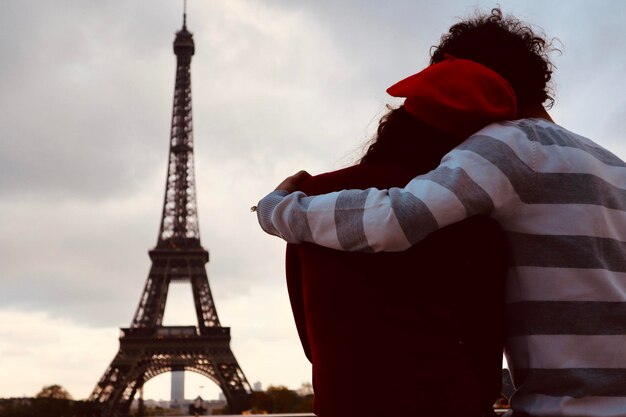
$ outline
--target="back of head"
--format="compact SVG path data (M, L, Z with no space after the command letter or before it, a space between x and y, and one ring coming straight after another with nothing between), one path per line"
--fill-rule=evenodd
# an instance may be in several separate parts
M367 146L366 152L359 163L385 163L412 167L417 174L425 173L437 167L442 157L460 143L461 139L452 136L439 131L411 115L402 106L397 108L390 108L389 112L380 119L376 135Z
M478 63L494 71L508 82L513 90L517 99L517 107L521 109L542 104L547 101L548 108L553 104L549 86L553 67L547 54L554 49L542 34L538 34L528 25L511 16L504 16L499 8L493 8L490 13L479 13L452 26L447 33L443 35L438 46L433 47L430 65L441 63L454 57L457 61L468 60ZM436 167L443 156L461 142L467 136L459 137L446 133L432 123L426 123L422 114L411 114L405 106L393 109L381 118L376 135L370 143L360 163L381 162L413 166L421 172L426 172ZM446 102L455 101L454 109L464 108L459 101L463 98L450 96ZM468 120L463 119L448 117L447 123L456 124L468 124ZM439 100L444 94L444 89L435 89L439 92L435 95ZM427 73L429 68L407 79ZM410 97L405 95L395 95L399 97ZM478 102L490 101L486 98Z
M541 33L537 33L527 24L511 16L504 16L499 8L493 8L489 14L479 13L474 17L462 21L452 26L442 37L439 45L433 47L431 59L431 64L444 61L447 55L471 60L487 66L498 73L510 83L517 95L519 107L541 104L547 101L548 107L554 103L548 84L552 77L553 64L549 60L548 54L553 48Z

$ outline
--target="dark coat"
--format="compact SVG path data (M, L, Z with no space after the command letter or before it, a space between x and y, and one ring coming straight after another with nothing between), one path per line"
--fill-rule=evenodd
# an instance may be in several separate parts
M289 294L296 323L305 353L312 363L316 414L321 417L376 416L479 416L484 409L489 410L500 392L503 333L503 292L507 261L503 233L492 219L478 216L440 230L405 252L370 254L341 252L310 244L288 245L286 263ZM357 188L403 186L416 175L415 168L369 163L313 177L302 183L302 190L310 195Z

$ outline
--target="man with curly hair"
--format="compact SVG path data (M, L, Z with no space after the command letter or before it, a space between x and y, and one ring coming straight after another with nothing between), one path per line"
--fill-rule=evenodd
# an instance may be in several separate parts
M431 64L443 61L447 55L475 61L494 70L510 83L517 97L518 119L491 124L475 133L446 155L437 168L410 181L404 188L349 190L311 197L296 191L298 182L309 174L301 172L287 179L258 204L259 222L265 231L293 243L307 241L344 251L403 251L440 228L480 213L490 215L506 232L511 261L506 281L507 339L505 350L516 389L511 400L512 416L623 416L626 409L626 216L626 163L592 141L556 125L543 106L552 104L548 86L553 68L547 57L551 45L527 25L495 9L453 25L432 53ZM438 111L424 107L425 113Z

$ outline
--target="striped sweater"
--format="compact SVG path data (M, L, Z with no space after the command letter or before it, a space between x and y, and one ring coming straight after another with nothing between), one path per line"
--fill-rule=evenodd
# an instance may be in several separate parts
M413 179L405 188L349 190L313 197L276 190L258 203L259 222L266 232L279 236L292 243L307 241L333 248L352 251L403 251L439 228L479 213L488 214L499 222L507 234L511 252L511 263L506 283L507 323L506 356L517 388L511 401L513 415L550 416L626 416L626 163L593 142L543 119L523 119L490 125L475 134L445 156L437 169Z

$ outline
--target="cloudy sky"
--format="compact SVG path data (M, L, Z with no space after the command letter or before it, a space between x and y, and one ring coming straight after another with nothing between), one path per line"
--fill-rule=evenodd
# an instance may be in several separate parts
M171 43L182 22L182 0L80 1L0 0L0 331L0 397L35 395L45 384L63 384L76 399L86 398L118 350L118 328L129 326L151 264L146 252L156 244L165 180L175 63ZM362 0L188 0L188 28L193 32L197 51L192 62L193 107L197 188L202 244L212 254L207 270L222 325L231 327L233 350L249 381L297 387L310 379L310 368L300 348L287 300L283 272L283 243L262 233L248 208L286 176L304 167L312 174L343 167L356 160L388 103L395 104L384 92L390 84L426 66L429 48L451 24L478 8L489 9L496 4L490 1ZM625 3L621 1L500 0L503 10L542 28L549 37L557 37L562 54L555 54L557 103L551 112L557 123L593 139L626 159L626 104ZM190 286L178 283L172 287L165 318L165 324L194 324ZM187 379L187 396L216 397L218 389L211 381L195 376ZM164 374L146 384L146 397L168 398L169 378Z

